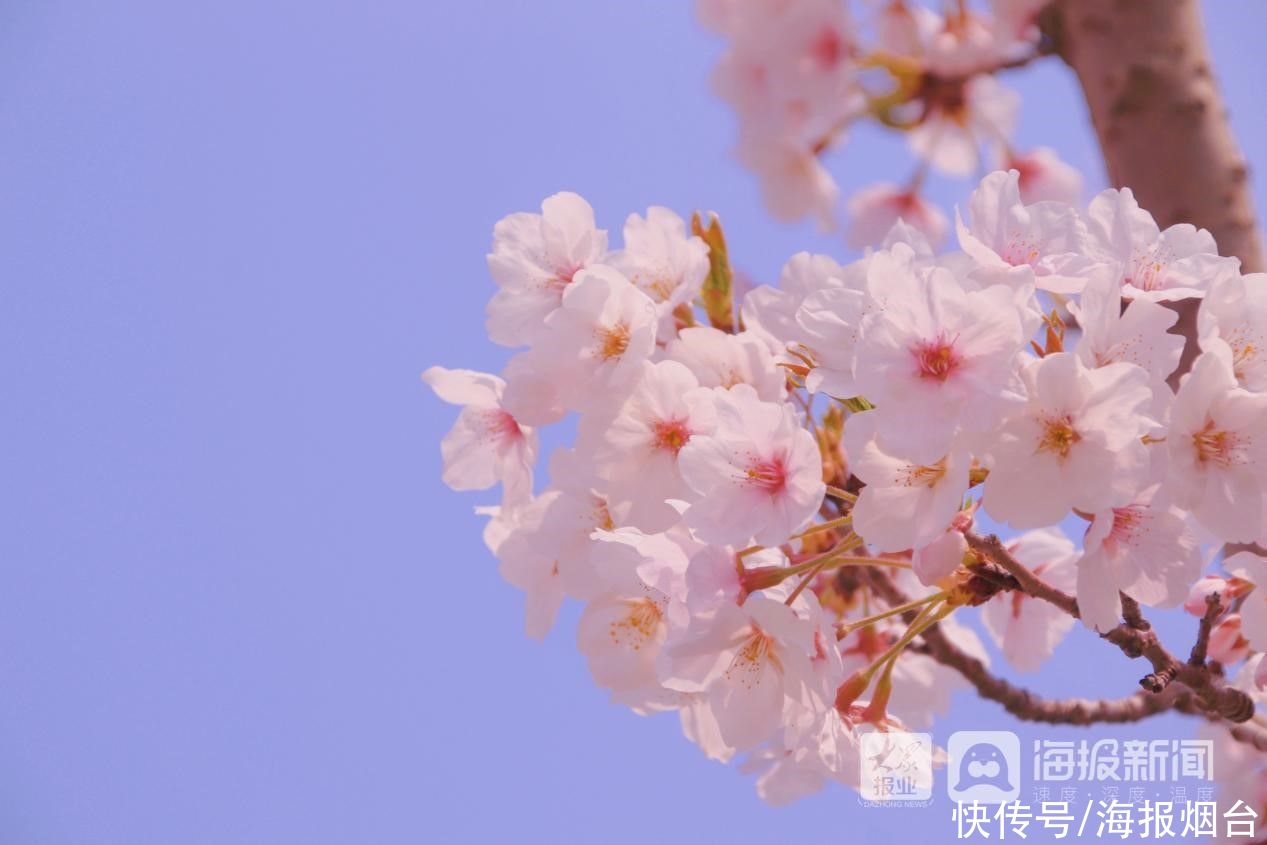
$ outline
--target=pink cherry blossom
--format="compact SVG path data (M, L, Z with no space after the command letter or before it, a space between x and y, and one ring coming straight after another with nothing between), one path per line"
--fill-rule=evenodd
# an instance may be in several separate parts
M1075 620L1054 606L1019 591L1001 592L984 605L981 618L988 633L1010 664L1021 671L1035 672L1050 656L1072 627ZM1077 574L1075 563L1078 555L1073 543L1056 529L1044 528L1025 533L1008 543L1009 552L1036 575L1058 589L1070 592L1075 586Z
M1094 512L1131 503L1147 481L1150 454L1140 439L1153 423L1144 411L1152 398L1147 371L1129 364L1116 364L1089 370L1073 353L1056 353L1025 366L1023 376L1029 396L1023 408L1004 422L991 449L992 468L985 484L984 507L991 516L1019 528L1035 528L1058 522L1071 509Z
M1091 201L1087 217L1090 235L1089 252L1093 257L1116 266L1124 297L1165 301L1204 296L1211 282L1223 275L1235 274L1238 260L1220 257L1213 238L1208 231L1185 224L1176 224L1161 232L1151 214L1139 207L1130 188L1118 190L1106 190Z
M980 432L994 426L1009 401L1015 401L1012 379L1023 339L1022 326L1010 290L1002 286L967 291L948 270L937 268L926 271L910 271L884 280L890 290L883 307L872 311L863 321L856 352L855 381L860 394L876 405L897 436L900 420L906 420L913 433L903 444L912 458L928 464L944 455L952 435L958 427Z
M728 390L716 389L716 428L712 434L693 437L679 453L679 467L694 496L684 518L704 542L743 544L750 538L763 545L777 545L805 526L817 512L824 494L818 447L812 435L802 427L791 407L762 401L752 387L743 383Z
M968 487L969 457L960 449L954 449L929 463L911 460L887 448L879 428L879 413L870 412L851 416L845 431L845 444L851 471L866 484L852 510L854 529L879 552L894 552L926 546L941 537L959 510Z
M536 431L520 424L501 404L505 383L499 377L467 370L453 370L431 366L421 377L443 401L463 406L457 421L440 444L444 463L443 481L455 490L473 490L486 489L501 481L509 497L524 497L532 491L532 466L535 461L538 445Z
M915 191L888 183L881 183L861 189L849 199L848 208L851 224L846 237L850 247L857 249L878 245L900 219L918 230L935 246L944 241L948 227L948 220L943 212Z
M813 683L813 671L809 656L814 652L813 625L781 601L760 595L750 597L742 606L722 605L710 621L701 620L700 630L666 647L660 675L666 686L686 692L704 692L725 744L740 750L751 749L770 737L781 723L787 698L798 697L804 687Z
M1177 505L1190 511L1204 527L1226 541L1253 541L1263 533L1264 489L1267 485L1267 394L1251 393L1237 386L1231 352L1225 345L1213 345L1199 356L1190 373L1184 377L1174 402L1166 441L1170 471L1168 489Z
M1222 276L1213 283L1208 294L1202 301L1198 317L1199 339L1202 349L1208 348L1217 341L1225 342L1231 354L1234 375L1241 386L1255 392L1267 392L1267 274L1257 273L1247 275L1231 274Z
M1069 306L1083 332L1075 351L1086 367L1095 368L1121 362L1133 364L1146 370L1155 381L1164 382L1178 365L1184 345L1183 337L1168 331L1179 318L1175 312L1155 302L1144 299L1131 300L1123 310L1121 288L1112 277L1101 273L1087 284L1078 303Z
M502 219L495 226L492 252L487 257L490 272L500 288L488 306L488 333L493 342L508 346L526 346L537 335L545 318L559 306L563 292L578 272L602 259L607 249L607 232L595 228L593 209L585 200L573 193L564 192L549 197L542 204L542 214L517 213Z
M952 104L937 104L923 122L909 133L909 144L915 153L934 167L950 175L968 176L978 167L980 146L1005 140L1015 127L1020 98L1012 91L1003 87L990 75L978 75L964 83L962 97Z
M1203 563L1196 539L1180 510L1150 504L1154 494L1150 491L1134 504L1096 512L1084 538L1084 553L1078 562L1077 594L1081 618L1087 626L1103 633L1118 625L1121 614L1119 591L1145 605L1167 607L1178 605L1186 599L1190 586L1200 573Z
M739 384L748 384L763 401L778 402L785 396L786 374L777 365L767 346L756 335L746 332L730 334L705 325L680 329L677 337L668 344L664 353L667 358L684 364L695 376L701 386L729 388Z
M1031 280L1039 288L1060 293L1077 293L1086 282L1082 275L1095 263L1081 254L1085 247L1085 227L1072 207L1061 203L1043 202L1027 205L1022 202L1019 190L1019 173L1014 171L995 171L985 178L969 200L967 224L957 214L956 225L961 248L982 267L982 277L992 282L1024 283Z
M913 550L911 562L913 571L923 585L932 586L948 577L962 565L969 547L963 533L952 525L930 542Z
M514 358L507 369L506 403L517 418L536 425L554 422L568 410L582 410L613 392L622 391L636 382L655 346L656 314L653 302L617 271L604 265L596 265L578 273L564 293L561 305L546 318L544 330L535 340L531 349Z
M840 286L822 289L807 296L796 314L800 342L796 347L802 362L808 360L813 364L805 379L806 388L812 393L822 392L842 399L859 394L853 375L856 354L855 350L861 323L871 304L865 291Z
M714 430L714 402L711 389L701 388L694 374L678 361L666 360L655 364L644 362L642 379L626 400L609 414L586 415L579 428L578 445L589 457L611 498L627 505L628 523L653 531L668 529L680 516L666 501L687 499L690 492L682 478L678 465L678 454L693 436Z
M1241 551L1228 557L1223 564L1228 572L1253 585L1254 589L1246 598L1240 609L1241 629L1245 638L1254 649L1267 652L1267 560L1250 551Z
M1046 201L1070 204L1079 203L1082 196L1083 179L1079 171L1059 158L1055 151L1048 147L1039 147L1026 153L1006 152L1001 158L999 169L1018 171L1020 198L1024 203L1030 204Z
M692 300L698 293L709 268L708 247L700 238L688 235L685 222L670 209L653 205L644 218L634 213L629 216L624 227L624 249L609 257L607 261L625 274L632 284L652 299L661 317L662 328L671 329L674 309Z

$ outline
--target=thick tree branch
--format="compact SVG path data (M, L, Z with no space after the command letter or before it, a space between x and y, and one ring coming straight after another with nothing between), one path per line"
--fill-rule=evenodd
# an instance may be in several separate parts
M1247 272L1264 269L1262 238L1256 224L1248 180L1248 167L1228 123L1227 109L1215 82L1198 0L1131 0L1125 3L1102 0L1056 0L1043 15L1044 30L1060 54L1078 76L1104 156L1110 182L1116 187L1130 187L1163 228L1183 221L1211 231L1223 255L1239 256Z
M1079 78L1102 151L1111 185L1132 188L1141 206L1151 212L1161 227L1184 222L1211 231L1222 254L1240 258L1245 273L1264 270L1263 240L1256 222L1248 176L1249 169L1229 125L1227 109L1215 82L1198 0L1056 0L1039 17L1045 34ZM1173 388L1200 351L1195 343L1197 299L1172 303L1180 318L1171 331L1188 339L1178 368L1170 379Z

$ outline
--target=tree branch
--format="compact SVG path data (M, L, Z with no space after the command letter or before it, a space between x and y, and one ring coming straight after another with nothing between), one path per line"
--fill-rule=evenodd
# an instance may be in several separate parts
M1245 722L1254 714L1254 702L1245 692L1227 685L1221 678L1214 675L1204 663L1181 662L1165 648L1135 605L1131 614L1136 617L1133 623L1124 623L1101 635L1131 658L1145 657L1152 665L1154 671L1140 680L1140 685L1150 693L1160 694L1175 680L1188 688L1202 709L1233 722ZM982 537L971 532L965 532L965 539L971 548L1012 575L1023 592L1048 602L1075 617L1079 616L1076 600L1046 582L1014 558L995 534Z
M1059 0L1047 8L1041 19L1044 31L1079 79L1105 160L1109 180L1116 187L1130 187L1163 228L1182 221L1210 230L1224 255L1239 256L1247 273L1264 269L1262 238L1256 224L1248 180L1248 167L1228 123L1226 106L1215 83L1198 0L1133 0L1124 3L1101 0Z
M1240 258L1244 273L1264 270L1263 242L1256 220L1248 177L1249 169L1229 125L1227 108L1215 83L1198 0L1132 0L1118 3L1105 0L1056 0L1040 15L1041 28L1079 79L1104 158L1109 182L1116 187L1129 187L1162 228L1178 223L1189 223L1212 232L1221 254ZM1198 299L1169 303L1180 317L1171 331L1187 339L1180 362L1169 382L1174 388L1200 351L1195 340Z

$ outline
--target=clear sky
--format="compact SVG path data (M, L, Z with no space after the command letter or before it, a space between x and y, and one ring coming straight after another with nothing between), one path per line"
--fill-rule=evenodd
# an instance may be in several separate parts
M719 211L737 264L764 281L801 248L844 254L839 239L768 220L752 179L728 158L734 124L706 81L719 47L681 2L323 2L274 0L42 2L0 5L0 639L0 841L5 843L826 842L950 839L949 805L904 812L863 808L841 787L777 812L760 804L748 779L704 759L668 718L642 719L605 701L573 646L574 607L544 644L524 639L520 596L499 579L471 509L493 496L449 493L439 482L438 442L454 416L417 381L429 364L498 370L508 354L483 339L483 305L493 288L483 263L494 221L563 188L588 196L608 229L650 204ZM1253 159L1264 162L1267 7L1260 3L1209 2L1210 31L1235 126ZM1050 143L1100 183L1095 147L1071 76L1055 61L1013 77L1025 96L1021 144ZM1127 694L1144 670L1075 630L1034 688L1049 694ZM870 131L832 159L845 187L907 172L902 145ZM998 707L962 695L938 732L1008 724ZM1188 736L1189 721L1163 719L1097 736ZM948 205L966 196L964 183L934 183L934 196ZM1183 649L1193 627L1182 618L1164 631ZM1072 728L1023 735L1084 737ZM1263 167L1254 184L1267 202Z

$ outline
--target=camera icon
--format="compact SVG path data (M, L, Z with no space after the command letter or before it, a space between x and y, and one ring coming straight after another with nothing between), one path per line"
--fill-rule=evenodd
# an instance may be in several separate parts
M947 786L951 801L969 803L974 801L984 804L1002 803L1018 800L1020 792L1021 760L1019 736L1009 731L960 731L952 734L947 747Z

